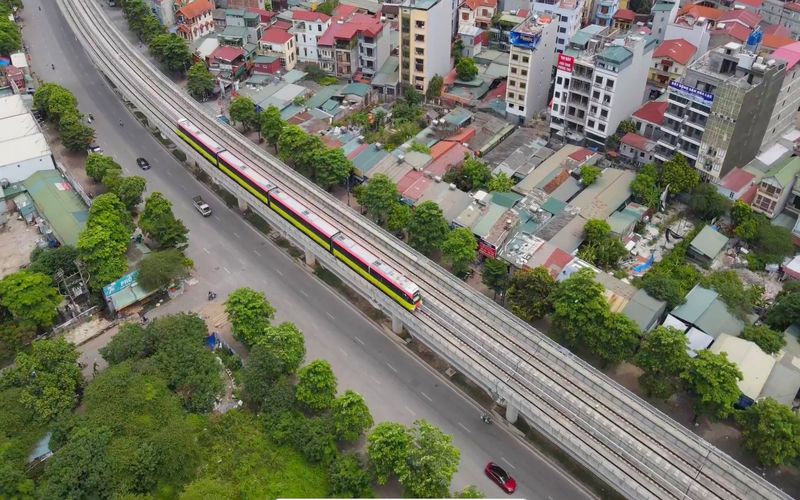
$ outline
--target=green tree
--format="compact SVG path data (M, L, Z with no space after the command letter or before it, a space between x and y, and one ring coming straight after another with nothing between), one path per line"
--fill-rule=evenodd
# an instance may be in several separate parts
M315 171L315 159L318 153L326 148L319 137L309 135L302 129L295 125L287 125L283 130L278 141L278 150L280 158L308 177L311 177Z
M187 76L187 89L190 95L197 99L205 98L213 92L215 85L215 78L203 62L198 62L189 69Z
M83 378L77 363L79 355L74 345L61 338L53 340L45 340L34 342L30 353L21 352L16 356L15 363L6 376L6 383L13 387L21 388L19 403L31 411L38 422L45 423L72 410L78 401L78 392L83 383Z
M602 174L602 170L592 165L585 165L581 168L580 175L581 183L586 186L589 186L593 184L599 179Z
M216 500L236 500L239 498L236 492L236 488L231 484L215 477L202 477L188 484L180 495L178 500L206 500L212 498Z
M730 210L730 214L733 221L735 226L737 226L748 220L750 220L753 216L753 212L752 208L748 204L741 200L736 200L733 204Z
M368 455L378 484L386 484L390 478L396 475L405 462L412 444L412 438L407 428L401 424L392 422L382 422L375 427L368 437Z
M259 292L249 288L239 288L230 294L225 303L225 311L231 324L232 330L235 337L249 346L255 345L266 332L275 313L275 309L266 298L263 292Z
M758 255L766 264L773 263L781 263L785 257L793 255L794 251L794 246L791 231L786 228L776 226L765 220L759 226L753 245Z
M396 185L385 174L377 174L369 180L363 188L356 190L356 198L358 202L366 211L369 216L379 224L382 224L392 212L394 206L398 203L399 195Z
M617 268L620 259L628 253L623 244L617 238L609 237L596 242L589 242L582 247L579 253L579 257L595 265L604 269Z
M164 34L165 28L155 16L151 14L144 19L142 23L141 32L139 35L141 41L149 45L155 37Z
M245 131L247 131L256 124L258 118L257 115L255 103L249 97L243 96L239 96L234 98L230 105L229 112L231 119L234 123L241 123Z
M641 385L648 395L656 398L667 399L679 389L681 375L689 366L691 359L687 353L688 341L684 333L674 328L660 326L644 336L640 349L634 361L644 372L639 379Z
M96 290L122 276L127 270L126 252L130 243L130 236L132 231L130 215L118 197L112 193L107 193L96 197L90 209L85 229L80 235L77 247L82 260L86 265L90 276L89 285L91 289Z
M428 84L425 94L426 100L434 100L439 98L441 94L443 88L444 82L443 78L437 74L432 77Z
M328 473L328 478L330 486L330 493L337 498L368 498L372 497L371 484L371 478L369 474L363 467L358 457L350 454L338 456L331 464Z
M41 328L47 328L53 325L57 316L57 307L63 300L50 277L44 274L24 270L8 275L0 281L0 305L9 311L16 320L31 322Z
M774 354L780 351L786 345L786 341L782 332L775 331L766 325L749 325L744 328L741 338L754 342L767 354Z
M610 312L609 306L605 299L603 286L594 280L594 270L584 268L573 274L567 279L560 283L551 296L554 310L551 316L554 329L559 332L566 343L573 346L579 343L584 343L587 337L591 337L595 335L594 329L602 328L607 324Z
M101 180L101 183L106 187L107 191L116 194L115 190L120 183L123 177L123 171L120 169L108 169L105 174Z
M592 242L598 242L610 236L611 234L611 227L605 220L597 219L589 219L584 227L584 235L587 241Z
M141 260L138 279L139 285L148 290L152 290L161 289L169 285L186 276L190 268L190 261L181 253L177 250L173 249L167 249L162 251L150 253Z
M755 455L759 462L764 466L778 466L792 464L800 455L800 417L792 412L790 408L770 398L765 398L745 411L737 414L737 420L742 427L743 441L745 448Z
M96 153L90 153L87 158L85 164L86 174L95 181L100 182L109 170L122 170L121 166L117 163L111 157Z
M487 164L473 157L467 157L461 167L461 181L459 186L462 190L469 191L484 188L490 181L492 177L491 172Z
M273 148L277 148L278 143L286 125L285 121L282 118L280 112L277 107L271 105L260 114L260 130L261 134Z
M285 322L275 326L268 326L260 335L257 341L257 344L264 346L274 355L279 362L283 375L289 375L295 373L304 359L306 351L302 332L293 323ZM268 316L271 320L272 315Z
M642 288L653 298L667 302L667 309L671 310L681 304L685 301L685 294L678 281L664 274L657 274L647 279L642 282Z
M128 177L122 177L114 186L109 188L123 203L129 211L133 212L137 206L142 202L142 197L146 187L146 181L143 177L137 176L132 176Z
M322 360L315 360L310 363L299 370L298 375L298 382L296 392L296 396L298 401L311 411L320 412L329 409L333 405L336 395L337 385L337 381L329 362Z
M299 432L294 437L295 446L305 457L311 463L329 464L334 460L338 453L334 436L331 430L330 418L317 416L304 420Z
M50 97L55 93L57 94L62 91L65 92L69 92L66 88L54 83L44 83L34 93L32 106L34 110L47 117L49 117L49 107Z
M639 343L641 331L636 323L622 313L610 313L602 327L590 329L587 333L585 341L588 348L601 359L604 365L620 363L631 358Z
M449 493L450 482L458 467L461 452L452 444L452 437L445 434L439 429L423 420L415 422L414 427L410 431L410 444L407 449L406 458L400 465L397 475L400 482L410 496L420 498L446 497Z
M151 52L167 71L174 73L182 74L190 67L192 60L192 55L185 40L175 34L160 34L151 39L149 46Z
M416 207L413 213L412 218L409 224L409 242L412 247L425 254L429 254L433 251L441 247L444 242L449 230L448 225L444 218L441 208L434 201L425 201Z
M315 181L322 187L329 190L334 186L342 183L347 180L353 169L353 165L344 153L343 149L334 149L322 148L316 151L314 162L315 166L314 177Z
M247 363L242 373L243 393L243 398L252 408L259 410L263 408L264 402L268 399L275 382L281 378L285 370L282 363L268 347L256 343L250 350Z
M450 263L452 267L452 272L457 276L464 276L467 272L471 263L475 261L477 254L477 241L470 228L458 228L450 231L441 246L442 252L445 257Z
M47 103L47 115L54 123L58 124L62 117L69 115L73 115L77 114L77 106L78 102L74 95L67 89L61 86L51 89Z
M800 293L795 292L791 293L779 294L774 304L767 312L766 318L766 322L773 330L783 331L791 325L796 323L800 323Z
M659 176L658 167L652 164L649 164L642 168L630 185L631 192L636 199L650 208L653 209L658 207L662 190L659 186Z
M456 66L456 71L458 79L462 81L471 81L477 76L478 72L478 68L474 60L470 57L461 57Z
M680 193L689 192L700 183L700 179L699 172L689 164L685 157L679 154L677 154L662 165L662 169L663 173L661 181L663 186L668 186L671 193L679 194Z
M335 434L338 439L344 441L356 441L361 435L365 431L372 427L373 423L373 419L366 403L361 395L348 389L344 394L334 400L331 413Z
M409 226L413 214L411 207L403 203L397 202L392 208L386 223L387 229L396 233L401 233L405 234Z
M497 294L505 291L508 287L510 282L509 271L509 267L506 262L499 259L488 259L484 262L484 266L482 274L482 280L483 284L493 291L496 297Z
M452 496L453 498L474 499L480 499L485 498L485 494L479 490L473 485L471 485L459 491L453 492Z
M95 130L84 124L78 114L71 113L63 116L58 123L58 127L61 140L64 146L69 150L75 152L85 151L95 138Z
M693 188L689 200L689 207L691 212L699 218L707 222L723 215L730 209L731 205L730 201L719 193L714 185L705 183L701 183Z
M187 236L188 230L180 219L175 218L172 209L172 204L161 192L153 192L147 199L145 203L145 207L139 219L139 226L146 235L154 240L161 248L176 247L187 242Z
M511 191L516 184L508 175L503 172L499 172L496 176L492 177L489 181L487 185L487 189L492 192L507 192Z
M130 359L140 359L151 356L155 351L155 346L153 340L145 329L136 323L127 322L122 324L117 334L111 338L110 342L100 349L100 353L110 366L116 365Z
M719 293L720 297L726 304L730 311L743 319L752 312L753 306L760 301L763 292L763 288L755 286L746 288L739 276L735 271L730 270L726 271L715 271L700 279L700 284L706 288L712 289Z
M540 266L533 269L525 269L518 272L511 278L507 296L507 300L512 312L525 321L531 321L542 318L553 310L553 295L557 288L557 284L546 268Z
M40 484L40 493L42 498L112 498L113 481L108 480L115 476L108 454L108 448L112 438L112 432L105 426L92 427L84 426L77 429L70 439L68 444L62 448L49 460Z
M19 51L22 46L22 40L21 35L17 26L14 22L10 21L7 16L2 16L0 19L0 54L7 55Z
M691 362L688 368L682 375L690 391L695 397L695 405L696 413L705 413L714 418L725 418L735 410L733 406L738 400L741 393L737 383L743 377L739 369L733 362L729 361L725 352L717 354L707 350L701 350Z

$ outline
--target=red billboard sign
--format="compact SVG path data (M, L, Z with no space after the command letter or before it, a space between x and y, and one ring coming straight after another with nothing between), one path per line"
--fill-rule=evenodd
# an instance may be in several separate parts
M574 58L563 54L559 54L557 62L557 70L563 71L571 73L573 71L574 63Z
M496 258L497 254L497 251L495 247L480 240L479 245L479 253L487 257L492 258Z

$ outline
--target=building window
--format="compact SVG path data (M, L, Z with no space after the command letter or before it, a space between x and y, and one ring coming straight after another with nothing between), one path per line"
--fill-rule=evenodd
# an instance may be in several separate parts
M514 80L509 80L508 84L510 88L511 87L515 87L516 85L516 81Z
M615 81L610 79L609 78L606 82L606 87L609 89L613 89Z
M596 114L598 109L597 106L591 106L590 111L591 114Z
M558 76L560 77L557 77L556 83L560 85L562 84L562 77Z
M561 33L566 33L566 28L562 26L558 28L558 32Z
M523 105L520 105L519 107L519 111L524 112L525 108Z
M510 103L509 102L508 106L510 109L514 109L515 107L515 105Z
M518 54L512 54L511 57L512 61L518 61L519 59L519 58Z
M604 132L606 128L605 124L601 123L598 125L598 129L602 132Z
M595 83L599 85L601 85L603 81L603 80L602 76L599 76L599 75L595 77Z
M554 96L556 99L560 99L560 93L558 92L554 92Z
M527 76L528 72L529 71L525 69L521 69L521 75L523 76Z
M424 42L425 40L425 39L424 35L420 34L416 34L415 37L415 41L420 42Z
M593 98L595 99L599 99L600 97L600 93L598 91L594 91L592 95Z
M462 15L462 20L467 21L469 18L469 14L467 12L463 12Z
M595 121L593 120L588 120L587 125L588 127L593 128L594 128L595 124Z
M511 92L508 93L508 97L509 99L513 99L515 98L515 94Z
M517 72L517 68L515 67L510 67L510 70L511 74L516 74Z
M526 83L522 82L520 82L519 86L521 89L525 89L526 87Z
M602 118L607 118L608 116L608 110L604 109L602 109L600 114Z
M523 56L522 58L522 62L524 63L528 63L530 59L529 56Z
M566 39L558 38L557 40L557 44L560 45L564 45L566 43L565 40Z

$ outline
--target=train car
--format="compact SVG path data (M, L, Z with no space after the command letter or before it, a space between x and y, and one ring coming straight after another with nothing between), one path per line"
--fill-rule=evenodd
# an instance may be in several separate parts
M268 192L277 187L273 184L262 175L230 152L224 151L218 154L218 168L242 187L265 204L269 206Z
M341 232L333 237L332 242L334 255L363 277L410 311L416 310L421 304L421 299L419 287L407 278L374 255L359 245L353 240Z
M312 212L296 200L278 188L269 191L270 207L277 213L290 222L327 251L331 252L331 240L335 235L340 233L340 230L322 219L316 214Z
M187 120L182 118L177 123L178 128L176 132L183 140L202 155L215 166L218 166L217 155L226 150L196 126Z

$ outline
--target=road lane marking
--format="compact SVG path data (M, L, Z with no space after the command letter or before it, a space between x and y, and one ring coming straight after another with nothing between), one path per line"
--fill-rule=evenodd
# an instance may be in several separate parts
M227 267L223 267L223 268L228 274L232 274L231 273L228 269Z
M432 398L425 393L424 392L420 392L421 395L430 402L433 402Z
M284 273L278 269L275 269L275 271L278 275L282 277L283 275L284 277Z
M239 234L234 231L234 232L231 233L238 239L240 239L241 238Z
M310 296L303 290L299 290L299 293L303 295L303 296L307 298Z
M407 411L413 416L416 416L416 413L407 406L404 406Z
M354 337L354 340L363 346L366 344L358 337Z
M386 364L394 373L398 373L398 370L389 363L387 361Z
M326 312L326 314L331 320L335 320L335 318L330 312Z
M203 247L202 249L205 253L210 254L210 252L207 248Z
M379 386L380 385L381 385L380 381L376 378L374 376L370 375L370 377L375 384Z
M339 347L340 352L346 357L349 357L349 355L343 348Z
M166 169L164 170L168 176L172 177L173 175L171 171L169 170L171 169Z
M516 469L517 468L504 457L501 457L501 460L509 466L514 469Z
M221 220L217 215L213 215L213 216L217 221L221 221Z
M239 257L239 262L243 269L246 267L246 264L244 260L240 258Z
M468 433L471 433L471 430L465 426L465 425L460 422L457 422L457 425L463 429Z
M263 256L256 250L254 249L252 250L255 255L259 257Z

